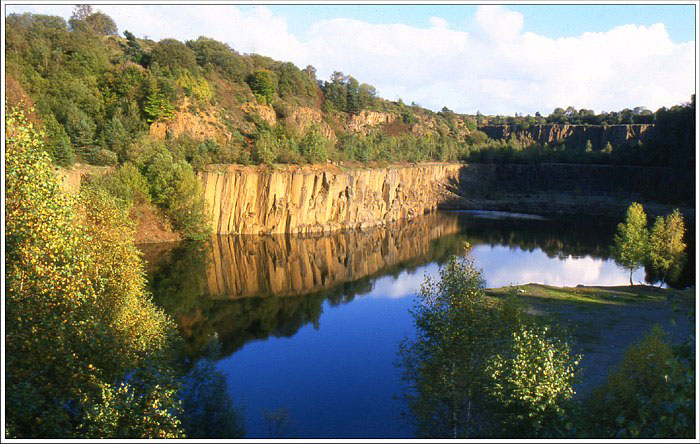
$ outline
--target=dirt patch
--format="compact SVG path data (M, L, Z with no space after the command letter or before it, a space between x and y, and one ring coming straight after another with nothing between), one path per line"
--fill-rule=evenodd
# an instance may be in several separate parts
M681 291L644 286L626 287L553 287L535 284L487 290L490 296L503 296L513 289L527 305L530 313L549 317L554 321L567 327L573 336L575 352L583 354L581 365L582 380L575 387L578 398L586 398L594 388L604 383L608 375L622 359L625 351L629 346L639 341L655 324L659 324L668 334L670 341L676 344L688 339L694 328L689 316L696 310L694 290Z
M182 240L181 236L173 229L169 220L157 208L150 204L141 204L133 207L130 212L130 216L135 222L135 244L174 242Z

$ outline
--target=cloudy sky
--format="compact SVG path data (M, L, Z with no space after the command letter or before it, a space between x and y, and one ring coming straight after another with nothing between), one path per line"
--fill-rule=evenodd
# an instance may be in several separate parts
M376 87L380 96L393 100L401 98L407 103L416 102L435 111L446 106L458 112L492 114L535 113L549 114L556 106L593 109L597 112L644 106L652 110L688 101L695 88L695 5L483 5L296 5L170 5L102 4L95 7L113 18L121 32L128 30L140 37L147 36L152 39L173 38L183 41L203 35L228 43L239 52L264 54L278 60L290 61L302 68L309 64L317 68L318 77L326 80L335 69ZM72 5L6 5L6 14L25 11L70 17Z

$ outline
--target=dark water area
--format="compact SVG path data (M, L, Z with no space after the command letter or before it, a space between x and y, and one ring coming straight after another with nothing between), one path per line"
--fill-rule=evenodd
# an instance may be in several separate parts
M399 341L413 336L414 328L409 310L425 275L435 276L448 257L461 252L465 242L470 242L477 267L482 268L488 287L532 283L555 285L628 285L629 273L615 265L608 255L615 226L596 224L594 220L549 220L532 216L485 212L441 212L362 232L348 232L319 236L215 236L208 242L142 245L147 264L148 278L154 301L175 319L184 340L186 354L194 359L201 356L213 336L218 337L222 351L217 366L226 376L234 403L243 409L248 437L347 438L406 438L414 436L410 423L403 419L402 382L395 361ZM687 267L684 285L692 283L693 261ZM644 269L634 272L634 282L644 282Z

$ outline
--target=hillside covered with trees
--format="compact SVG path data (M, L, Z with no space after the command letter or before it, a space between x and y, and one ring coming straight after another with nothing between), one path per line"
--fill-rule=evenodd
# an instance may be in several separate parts
M68 22L60 17L28 14L7 16L6 72L8 100L15 103L23 94L37 106L35 118L46 131L54 160L63 165L78 161L104 165L143 162L153 150L163 149L171 153L175 162L183 160L197 168L207 163L298 163L331 161L402 161L447 160L490 161L554 161L670 165L684 165L694 151L694 102L652 112L642 107L598 114L586 109L557 108L548 116L491 116L458 114L445 107L439 112L379 98L374 87L341 72L334 72L328 80L317 79L314 66L302 68L257 54L242 54L224 43L205 37L183 42L168 38L157 42L135 36L126 29L121 36L112 18L88 6L80 6ZM655 123L654 136L642 146L612 147L589 153L567 153L567 146L524 146L513 141L493 141L477 130L477 126L505 124L522 128L540 124L607 125ZM510 152L510 155L483 155L490 150Z
M314 66L300 67L256 54L241 54L227 44L205 37L183 42L169 38L157 42L137 36L127 30L120 31L109 16L87 5L80 5L67 23L62 17L31 14L10 14L6 19L6 105L33 109L28 118L42 131L46 148L56 166L68 166L74 163L115 166L112 174L98 180L98 185L120 199L127 208L144 203L156 204L172 221L173 227L188 237L203 237L207 231L201 213L203 202L195 174L208 163L253 164L347 162L373 163L439 161L460 161L488 163L529 163L552 162L671 166L692 177L695 163L695 100L653 113L641 107L597 115L589 109L557 108L548 116L491 116L458 114L445 107L439 112L378 97L376 88L341 72L334 72L328 80L318 79ZM653 132L643 139L619 144L569 146L563 141L544 143L512 137L495 140L477 128L487 125L505 125L521 130L536 125L611 125L639 123L654 124Z

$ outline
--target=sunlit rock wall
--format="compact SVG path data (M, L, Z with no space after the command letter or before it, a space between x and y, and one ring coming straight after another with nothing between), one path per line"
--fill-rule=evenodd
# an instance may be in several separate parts
M428 163L419 165L391 166L383 168L354 167L342 169L333 165L259 167L231 165L211 165L198 174L204 186L208 217L215 234L263 234L331 232L338 230L364 228L423 214L436 208L446 184L457 179L462 164L450 163Z

